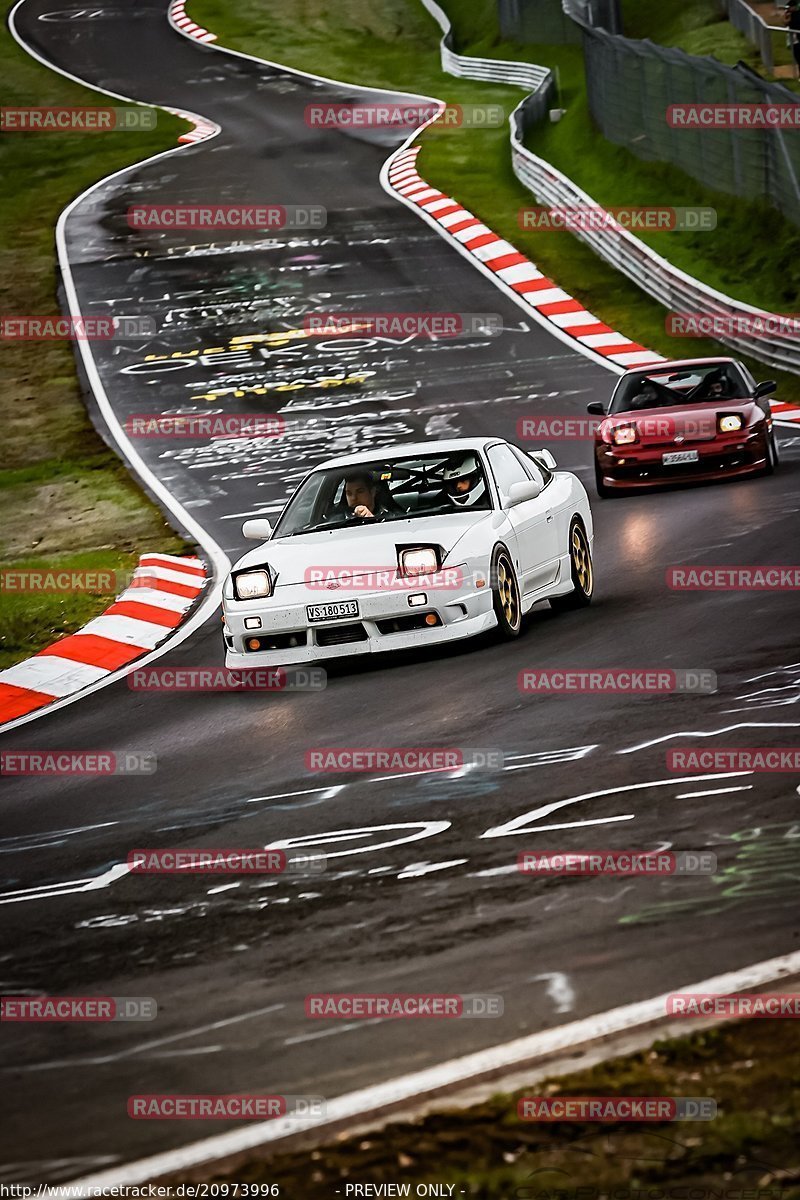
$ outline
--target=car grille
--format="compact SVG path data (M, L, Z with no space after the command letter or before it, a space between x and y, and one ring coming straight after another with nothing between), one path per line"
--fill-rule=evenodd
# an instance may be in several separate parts
M364 626L360 622L341 625L335 625L325 628L319 628L315 631L317 644L322 647L361 642L368 640L368 635Z
M307 645L307 635L304 630L292 633L284 633L252 636L247 633L244 638L244 644L246 652L256 653L264 651L283 650Z
M393 618L380 620L376 622L379 632L384 635L420 629L434 628L443 624L437 613L421 613L410 614ZM430 622L426 619L431 616L436 617L435 622Z

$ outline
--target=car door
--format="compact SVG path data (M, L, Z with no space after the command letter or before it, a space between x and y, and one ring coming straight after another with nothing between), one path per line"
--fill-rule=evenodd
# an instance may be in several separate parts
M535 592L554 580L558 563L558 552L555 520L548 503L548 492L543 476L534 463L524 463L507 443L501 443L488 448L487 456L505 513L516 535L519 563L520 584L523 596ZM543 486L540 495L507 508L511 486L516 483L530 482L533 478Z

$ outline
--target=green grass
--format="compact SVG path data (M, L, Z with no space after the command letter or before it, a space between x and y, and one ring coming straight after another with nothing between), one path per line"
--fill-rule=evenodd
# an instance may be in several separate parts
M120 573L114 587L98 593L85 591L50 593L36 590L26 591L7 590L5 579L0 587L0 669L6 668L40 650L62 637L75 632L110 604L122 588L136 565L138 555L109 549L73 554L55 554L22 557L10 563L0 563L0 579L8 570L37 572L45 575L56 572L85 572Z
M764 70L759 53L755 46L726 19L715 0L622 0L623 26L625 36L638 39L647 38L661 45L680 48L693 55L711 55L729 66L742 61L763 75ZM792 64L791 50L787 47L785 33L772 33L773 55L776 66ZM771 16L770 23L780 25L781 19Z
M224 45L337 79L419 91L455 103L501 103L508 115L524 96L521 89L488 85L443 75L440 67L437 26L416 0L352 0L345 10L333 0L297 0L295 20L286 22L281 0L242 0L234 9L221 0L191 0L192 19L217 33ZM614 329L670 357L728 352L713 340L674 338L665 332L666 311L571 235L519 229L518 212L533 199L512 173L507 128L429 133L423 136L419 168L426 179L463 203ZM682 260L695 274L715 265L720 278L735 278L734 294L752 290L734 264L753 235L761 249L748 252L750 264L762 259L762 269L782 296L786 291L781 271L796 281L799 242L783 251L774 235L776 214L769 210L769 237L754 234L752 209L724 198L748 238L716 255L717 233L697 235ZM468 45L470 51L490 56L523 58L559 67L569 104L580 104L581 49L551 46L520 47L502 43L495 23L487 26L482 42ZM461 49L467 45L465 34L483 26L493 10L489 0L446 0ZM603 142L611 154L624 154L627 179L648 181L648 203L654 194L661 205L674 195L675 170L656 168L662 181L660 193L649 173L650 166ZM800 379L751 362L756 378L779 378L782 399L800 401ZM560 124L541 131L544 139L556 138L565 128L575 146L585 133L577 111ZM565 169L574 177L588 167L567 151ZM687 234L662 234L671 249ZM692 180L686 183L694 203L710 202L698 197ZM706 259L695 245L702 238L711 239L705 245ZM559 146L549 144L545 157L559 153ZM634 204L631 183L623 199ZM595 157L582 145L581 156ZM596 132L589 139L599 144Z
M0 364L0 420L3 432L0 454L0 500L4 513L0 543L0 569L16 569L35 552L37 566L83 558L94 567L111 570L135 563L136 553L151 550L179 553L184 544L169 530L159 510L139 490L115 454L101 440L91 427L80 393L71 344L4 342ZM184 121L158 111L155 130L101 133L7 133L0 144L0 169L8 184L0 194L0 302L4 315L58 314L54 227L61 209L76 195L111 172L176 145L178 135L188 127ZM51 642L59 634L73 631L105 607L110 597L81 595L23 597L0 594L0 665L6 666ZM0 65L4 86L3 105L108 106L108 98L72 83L32 61L4 28L0 34Z
M409 1183L412 1197L419 1183L455 1184L453 1195L482 1200L601 1200L608 1196L628 1200L645 1200L649 1197L748 1200L796 1200L800 1195L800 1154L796 1137L800 1111L800 1028L797 1021L758 1019L654 1044L652 1049L549 1081L539 1079L513 1095L501 1094L463 1109L446 1108L415 1121L393 1121L383 1128L349 1137L345 1133L314 1150L272 1153L237 1164L236 1179L241 1183L276 1183L284 1200L322 1200L345 1192L345 1184ZM523 1096L670 1096L711 1097L718 1107L715 1120L652 1124L559 1122L546 1124L517 1120L517 1100ZM211 1171L205 1175L208 1182L224 1178Z

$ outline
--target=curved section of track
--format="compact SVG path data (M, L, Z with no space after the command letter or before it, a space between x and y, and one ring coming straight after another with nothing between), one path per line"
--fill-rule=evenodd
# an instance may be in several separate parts
M152 752L158 769L149 777L3 779L2 906L15 919L4 945L4 991L154 996L160 1009L154 1025L23 1026L3 1075L17 1111L2 1123L10 1178L62 1180L170 1149L196 1137L182 1123L129 1121L125 1103L131 1093L283 1091L333 1097L792 949L794 893L789 862L798 781L793 775L671 775L664 749L691 740L713 745L793 743L797 730L796 604L791 593L677 593L664 586L670 563L790 562L797 556L797 438L782 435L783 467L773 478L596 505L596 602L589 611L561 616L538 610L515 643L335 668L325 691L264 696L135 691L125 681L0 739L0 749L97 748ZM98 86L168 107L190 106L220 126L219 136L104 181L72 207L63 223L77 305L88 315L123 310L156 318L152 344L96 348L96 373L120 428L137 415L277 412L287 431L278 441L137 441L135 449L168 505L178 505L225 556L239 554L242 518L274 511L307 467L332 453L406 439L492 432L513 437L521 417L584 415L586 401L607 397L611 374L551 336L379 185L388 141L308 128L303 115L309 101L353 99L360 91L208 49L171 31L160 3L102 4L99 17L75 18L70 0L26 0L16 15L21 36L44 59ZM124 863L132 848L171 845L256 846L298 838L315 841L331 855L325 876L266 880L131 876ZM598 846L710 848L721 862L716 878L534 881L514 868L518 851ZM218 241L130 228L125 214L132 203L170 204L186 201L323 205L325 228ZM303 999L308 992L493 992L504 997L504 1017L493 1021L325 1023L306 1020ZM522 667L621 666L706 667L719 676L716 695L542 697L517 690ZM502 749L502 770L407 776L312 775L305 766L310 747L438 745ZM310 310L499 313L502 335L435 341L299 337ZM168 655L169 666L220 663L218 622L211 621ZM572 440L550 446L592 488L589 444Z

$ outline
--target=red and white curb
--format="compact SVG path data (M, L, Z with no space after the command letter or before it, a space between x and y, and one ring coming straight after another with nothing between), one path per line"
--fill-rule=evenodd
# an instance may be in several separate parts
M601 321L542 272L510 243L502 239L454 199L430 186L417 172L415 163L420 147L412 146L401 150L390 160L387 179L392 190L432 218L443 234L456 243L516 293L526 306L584 349L591 351L619 367L626 368L662 361L664 357L631 340Z
M514 291L524 304L555 327L561 337L571 338L584 352L588 350L623 369L665 361L664 356L633 342L601 321L542 272L510 243L501 238L457 201L428 184L417 172L415 163L420 146L412 146L400 150L388 163L387 180L390 189L431 218L442 233ZM800 422L800 407L776 401L771 403L773 415L777 424Z
M216 35L193 22L185 13L185 6L186 0L173 0L169 7L169 15L173 23L179 28L181 32L201 42L208 43L216 40Z
M105 676L154 649L180 624L207 583L206 568L200 558L153 554L142 555L131 583L102 615L92 620L77 633L69 635L26 660L0 672L0 724L25 715L98 682Z
M179 136L177 142L189 144L203 141L214 136L220 132L220 128L216 123L192 113L174 109L168 109L172 114L193 123L194 128Z
M800 422L800 407L788 404L778 401L770 401L773 417L776 423L790 425Z

